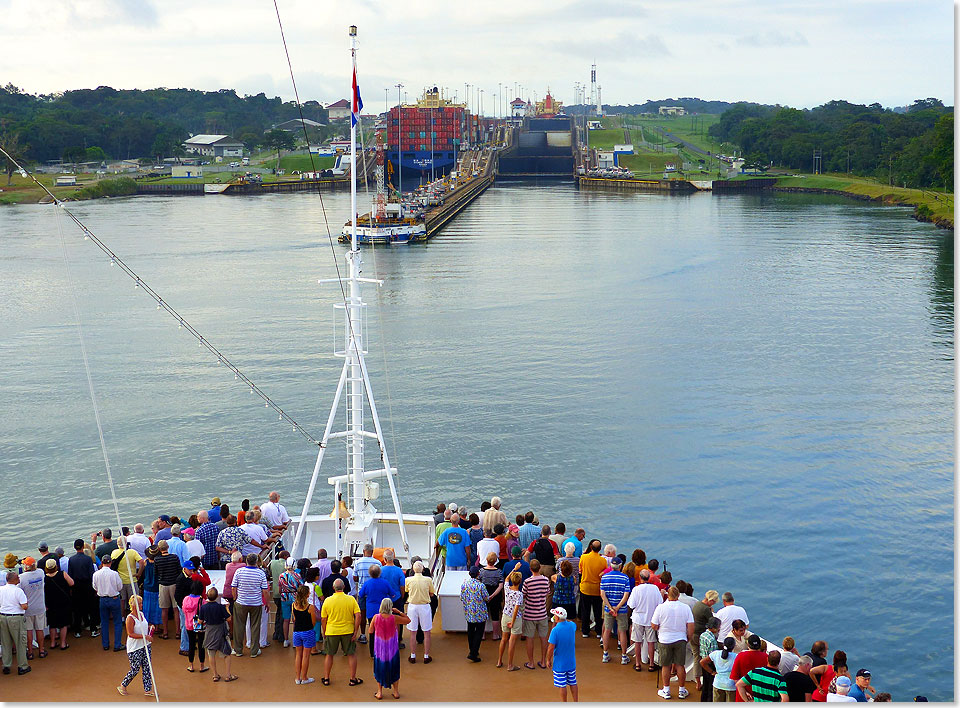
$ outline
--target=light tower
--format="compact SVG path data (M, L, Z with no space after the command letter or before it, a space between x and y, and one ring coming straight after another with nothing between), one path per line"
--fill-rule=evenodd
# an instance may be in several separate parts
M597 116L601 118L603 114L601 96L601 88L598 84L597 88L597 92L596 96L597 100L596 107Z
M375 170L377 189L375 204L375 219L380 223L386 219L386 200L384 173L384 130L377 130L376 135L376 166Z
M598 91L596 80L596 64L594 63L591 67L591 104L599 106ZM601 112L598 108L597 114L600 115Z

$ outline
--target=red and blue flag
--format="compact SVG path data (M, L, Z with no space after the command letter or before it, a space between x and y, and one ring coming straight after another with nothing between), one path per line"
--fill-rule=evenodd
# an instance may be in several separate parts
M363 106L358 84L357 79L356 69L354 66L353 73L353 79L352 86L353 92L351 108L351 125L354 126L359 122L361 110Z

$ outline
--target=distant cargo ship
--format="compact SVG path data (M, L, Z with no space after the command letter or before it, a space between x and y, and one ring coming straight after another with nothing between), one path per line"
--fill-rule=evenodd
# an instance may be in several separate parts
M468 113L464 104L457 104L441 96L437 87L425 91L416 104L396 106L390 109L386 124L388 170L393 184L400 184L408 173L412 184L419 183L423 176L432 178L453 168L460 151L470 144L470 135L476 132L476 118Z

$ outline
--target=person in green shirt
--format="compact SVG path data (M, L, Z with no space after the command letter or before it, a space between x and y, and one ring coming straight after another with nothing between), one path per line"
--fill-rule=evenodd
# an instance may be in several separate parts
M786 684L778 669L781 658L780 651L774 650L769 653L767 666L756 668L737 681L737 690L742 701L749 702L787 702L789 698Z
M289 552L285 550L279 553L271 562L268 567L271 584L271 596L275 606L275 618L274 629L272 637L274 641L283 641L285 638L283 630L283 620L281 606L279 586L279 576L285 571L285 561L289 556Z

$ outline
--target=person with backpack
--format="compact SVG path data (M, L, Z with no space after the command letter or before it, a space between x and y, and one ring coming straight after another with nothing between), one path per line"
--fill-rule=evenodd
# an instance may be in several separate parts
M205 664L206 655L205 648L205 625L199 611L204 602L203 594L205 589L201 580L192 580L189 593L183 600L182 605L184 621L188 636L188 662L187 671L194 672L195 655L199 653L200 673L210 670Z
M551 534L551 528L547 525L543 525L540 538L533 541L528 545L523 555L523 559L529 563L532 555L539 561L541 569L541 574L548 578L554 574L556 566L561 554L556 542L549 538Z

